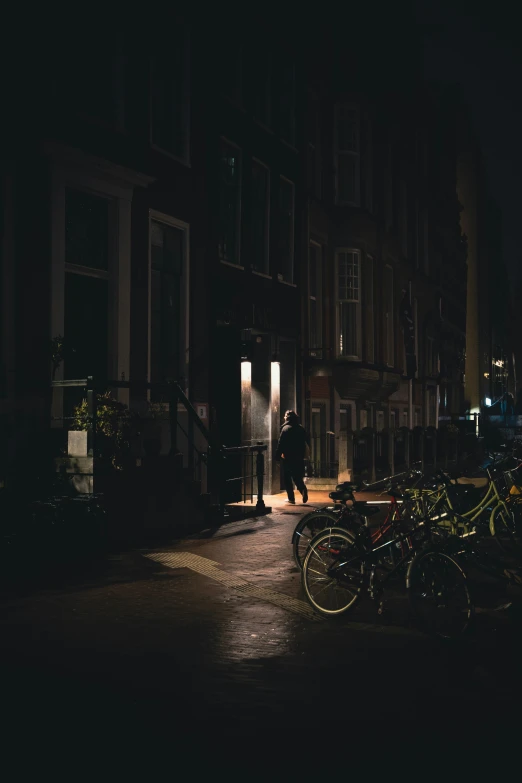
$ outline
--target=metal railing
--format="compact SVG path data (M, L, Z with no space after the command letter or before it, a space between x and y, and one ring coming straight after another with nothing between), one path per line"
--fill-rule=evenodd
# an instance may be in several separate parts
M179 455L179 434L183 434L187 448L188 472L195 481L201 481L203 465L207 470L207 475L209 494L217 511L226 518L228 497L227 488L234 482L241 481L241 494L244 501L257 495L256 512L268 514L263 498L265 468L264 454L268 447L260 443L249 446L226 447L219 443L201 420L179 383L173 381L164 383L118 380L96 380L92 376L84 379L52 381L53 389L84 388L86 392L87 410L87 455L93 459L95 465L100 452L99 443L101 438L99 423L99 395L107 389L127 389L144 395L150 390L164 400L170 440L169 456ZM229 475L233 455L239 455L239 475ZM195 428L200 432L206 448L198 448L194 441ZM188 416L185 428L179 419L178 404ZM65 426L76 417L58 417Z

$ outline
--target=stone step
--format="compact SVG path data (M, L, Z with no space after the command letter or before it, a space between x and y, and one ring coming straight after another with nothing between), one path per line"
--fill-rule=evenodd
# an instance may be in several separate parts
M338 479L334 478L308 477L305 477L304 481L309 491L333 491L338 483Z

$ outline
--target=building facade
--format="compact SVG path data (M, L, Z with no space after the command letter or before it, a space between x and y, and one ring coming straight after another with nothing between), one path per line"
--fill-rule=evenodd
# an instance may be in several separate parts
M98 37L96 54L86 45L47 47L26 71L24 89L6 95L12 121L3 127L1 208L2 358L0 394L4 469L25 459L40 442L62 450L71 411L81 392L50 388L50 378L128 380L135 386L114 390L121 403L135 408L164 399L138 384L178 380L210 430L226 446L266 445L268 466L265 491L280 491L279 467L272 459L284 410L296 407L311 434L313 475L338 478L342 432L437 426L439 417L464 413L464 360L474 317L466 307L466 290L472 290L476 215L473 180L462 175L466 146L456 134L455 103L417 80L418 51L407 20L396 20L397 35L391 44L383 30L370 63L362 40L347 49L341 31L326 21L298 29L290 21L279 24L214 21L203 28L196 19L176 19L175 46L169 31L158 32L147 47L129 33ZM65 353L53 367L52 340L63 336ZM409 313L414 333L407 351L404 343ZM230 482L230 500L239 498L241 482ZM230 460L228 478L236 478L242 467ZM371 20L363 8L356 23L363 29Z

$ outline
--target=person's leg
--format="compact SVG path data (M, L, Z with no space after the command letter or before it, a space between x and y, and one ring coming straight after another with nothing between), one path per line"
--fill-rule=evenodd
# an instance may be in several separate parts
M308 494L306 486L304 483L304 465L298 465L293 467L292 475L296 486L298 490L302 495L304 504L308 499Z
M284 465L283 471L284 473L284 483L288 498L289 502L295 502L294 488L291 469L289 465Z

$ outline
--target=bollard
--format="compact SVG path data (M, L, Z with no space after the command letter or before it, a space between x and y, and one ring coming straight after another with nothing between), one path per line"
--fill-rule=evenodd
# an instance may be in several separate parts
M264 456L262 451L258 450L256 458L257 493L257 498L256 509L264 514L266 507L263 498L264 465Z

